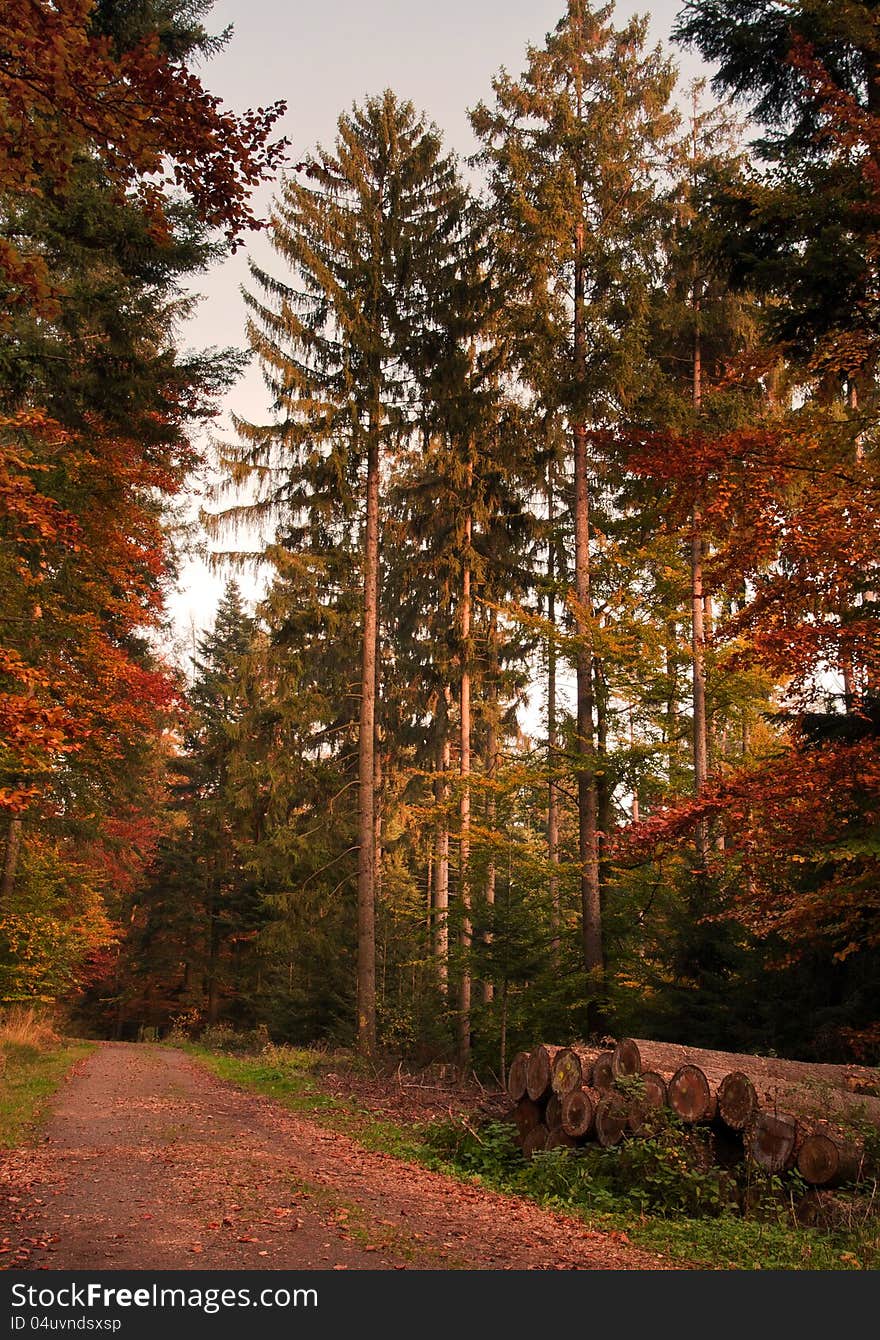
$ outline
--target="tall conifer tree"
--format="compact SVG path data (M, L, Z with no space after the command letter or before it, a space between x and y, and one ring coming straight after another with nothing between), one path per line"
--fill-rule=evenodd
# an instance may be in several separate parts
M657 180L677 117L668 105L675 78L670 62L645 46L647 20L634 20L618 31L611 24L612 6L594 10L585 0L570 0L567 12L541 50L530 49L528 68L518 82L503 73L494 81L495 107L478 106L471 119L483 143L499 225L497 241L516 296L510 314L522 371L542 408L564 413L570 434L573 469L574 586L569 595L577 629L577 714L576 735L583 953L585 966L600 990L604 968L600 874L600 740L597 736L595 619L591 562L591 476L595 471L590 434L615 419L641 325L647 275L653 266L659 210Z
M240 423L243 444L237 469L261 481L259 506L285 517L287 528L321 529L340 544L357 531L362 585L358 795L358 1038L364 1052L375 1049L376 765L375 754L382 472L423 414L426 382L447 348L446 331L457 323L452 302L459 272L460 242L467 229L468 199L452 158L442 156L439 134L389 90L340 116L334 150L319 149L302 177L286 181L272 220L272 242L290 272L279 279L254 266L252 271L261 296L249 295L251 343L261 360L277 418L270 428Z

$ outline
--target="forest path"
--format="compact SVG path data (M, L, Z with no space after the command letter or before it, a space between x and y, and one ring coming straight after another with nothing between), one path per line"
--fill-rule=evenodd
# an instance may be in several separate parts
M56 1099L52 1116L39 1145L12 1153L0 1166L0 1267L27 1269L321 1269L346 1268L669 1269L672 1263L522 1200L483 1190L363 1147L267 1100L220 1081L180 1051L147 1045L106 1043L78 1065Z

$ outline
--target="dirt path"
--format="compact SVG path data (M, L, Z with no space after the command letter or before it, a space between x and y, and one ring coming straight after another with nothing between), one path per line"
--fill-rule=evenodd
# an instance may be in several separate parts
M32 1150L20 1150L0 1162L0 1267L27 1269L324 1269L367 1268L648 1269L671 1268L668 1262L529 1203L476 1188L382 1154L369 1152L343 1135L323 1129L276 1104L219 1081L179 1051L140 1045L105 1044L78 1066L58 1097L42 1142Z

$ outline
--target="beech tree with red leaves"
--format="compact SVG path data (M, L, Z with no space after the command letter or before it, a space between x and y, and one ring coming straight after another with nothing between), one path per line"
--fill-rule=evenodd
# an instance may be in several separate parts
M775 943L778 962L816 955L829 966L875 951L880 931L876 894L880 840L878 689L880 674L877 553L880 548L880 480L877 467L876 381L880 331L874 302L880 262L880 49L870 5L778 5L769 0L727 0L708 6L693 1L684 8L678 30L720 66L714 85L750 101L767 129L757 148L773 169L717 185L707 196L716 221L715 249L734 286L748 286L762 302L766 357L751 369L752 386L765 392L765 404L745 425L712 434L702 426L674 433L651 428L632 438L631 466L670 488L681 515L703 499L705 521L718 541L707 569L714 588L725 596L726 616L715 630L716 652L731 666L759 668L776 683L776 741L746 768L716 774L696 800L676 800L626 835L624 862L681 850L710 818L723 836L724 852L714 863L717 881L730 895L711 914L733 916L747 933ZM785 366L790 392L780 396L771 369Z
M240 366L237 354L185 355L174 344L173 325L187 305L182 285L247 231L262 226L249 205L251 190L280 164L285 142L270 137L284 104L239 115L225 110L188 67L194 56L216 45L199 23L208 3L132 8L112 0L12 0L0 17L0 282L4 341L0 364L0 575L5 597L0 627L0 806L9 816L0 888L0 916L15 916L15 898L26 897L33 845L61 839L70 860L77 841L121 851L121 831L136 822L139 776L144 814L156 803L151 777L155 750L181 704L177 672L161 662L151 642L165 620L164 598L174 578L176 555L167 521L198 458L193 431L215 412L216 398ZM131 844L148 861L150 842Z

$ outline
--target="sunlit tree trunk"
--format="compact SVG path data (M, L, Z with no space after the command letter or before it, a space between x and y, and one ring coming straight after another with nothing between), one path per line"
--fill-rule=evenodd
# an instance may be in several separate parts
M379 445L376 425L373 421L367 459L366 515L364 550L364 583L361 694L359 726L358 925L357 989L358 1047L363 1054L372 1055L376 1047L376 981L375 936L376 882L375 722L377 681L378 583L379 548Z
M552 461L549 468L547 486L549 538L547 561L548 587L548 602L547 613L549 628L547 656L548 777L547 818L547 845L550 870L549 889L551 915L552 949L554 956L558 958L560 947L560 889L558 872L559 858L559 802L557 777L558 759L557 686L557 651L555 637L556 604L555 597L556 566L555 505Z
M472 535L472 518L469 512L465 522L465 557L463 566L460 617L461 670L460 683L460 857L459 882L461 968L458 1005L458 1055L460 1068L464 1071L469 1064L471 1044L471 970L469 961L472 936L470 875L469 868L470 854L471 799L470 784L471 762L471 653L470 649L472 612L470 550Z

